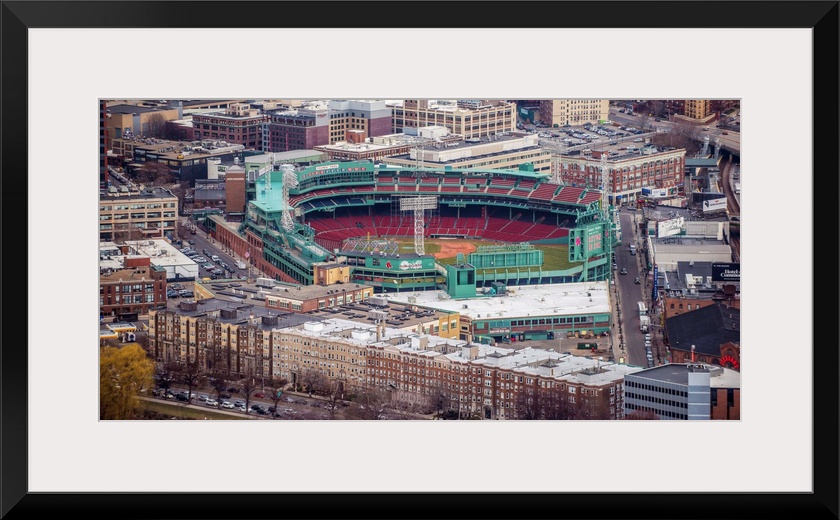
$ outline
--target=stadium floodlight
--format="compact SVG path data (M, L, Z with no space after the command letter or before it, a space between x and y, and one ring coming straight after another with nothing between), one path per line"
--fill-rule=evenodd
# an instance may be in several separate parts
M293 209L289 203L289 189L298 186L298 180L297 175L292 165L285 164L280 167L283 171L282 182L282 201L284 210L281 216L281 224L284 230L288 232L293 231L295 223L293 216Z
M406 197L400 199L400 211L414 211L414 239L415 253L421 256L425 254L424 243L424 211L427 209L436 209L438 206L438 200L436 196L420 196L416 197Z

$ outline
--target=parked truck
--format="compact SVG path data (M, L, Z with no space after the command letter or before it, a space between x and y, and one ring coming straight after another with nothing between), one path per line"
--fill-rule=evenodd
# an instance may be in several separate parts
M640 328L641 332L645 333L649 332L650 320L649 316L640 316Z
M236 261L236 265L238 269L243 270L247 268L247 264L243 261L239 260L240 261Z

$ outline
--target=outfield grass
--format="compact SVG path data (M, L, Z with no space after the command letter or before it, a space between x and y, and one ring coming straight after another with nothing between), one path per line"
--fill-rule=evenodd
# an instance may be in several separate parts
M543 264L542 269L551 271L558 270L566 270L580 264L568 262L568 245L562 244L551 244L549 245L535 245L535 248L543 251ZM497 242L462 240L458 242L474 244L476 246L499 244ZM437 261L443 265L450 265L455 263L457 257L438 258ZM425 245L427 252L431 252L429 248L430 244L426 241ZM438 249L434 252L440 251Z

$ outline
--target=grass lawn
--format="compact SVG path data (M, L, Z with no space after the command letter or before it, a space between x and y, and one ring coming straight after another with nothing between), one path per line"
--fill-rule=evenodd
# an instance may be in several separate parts
M182 405L160 401L144 400L140 402L146 409L171 416L183 419L210 420L248 420L243 416L238 416L231 414L221 413L209 408L205 410L189 408Z

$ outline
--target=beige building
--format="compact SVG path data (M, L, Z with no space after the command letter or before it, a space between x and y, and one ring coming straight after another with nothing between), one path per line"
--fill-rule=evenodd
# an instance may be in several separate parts
M712 115L711 106L711 100L685 100L684 111L684 115L689 118L700 120L702 120Z
M466 139L486 137L516 130L516 104L501 100L427 100L409 99L399 104L392 105L393 113L393 132L415 133L415 129L431 126L442 126L447 128L450 133L460 135Z
M100 241L111 241L117 239L164 237L167 232L175 233L175 227L177 219L178 203L177 197L165 188L155 188L144 191L120 191L113 187L105 195L100 197L99 208L99 229ZM138 238L137 231L141 234Z
M179 110L175 108L126 104L115 104L106 106L105 126L107 134L107 141L106 145L110 150L112 146L112 140L127 137L165 137L165 121L174 121L180 119Z
M565 125L577 126L587 123L598 123L605 120L609 120L609 99L564 99L562 100L541 100L539 107L539 118L541 122L549 125L561 127Z

